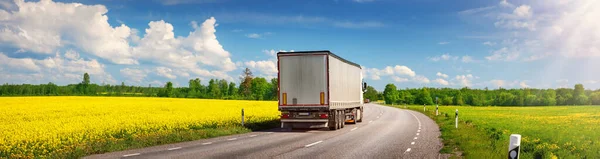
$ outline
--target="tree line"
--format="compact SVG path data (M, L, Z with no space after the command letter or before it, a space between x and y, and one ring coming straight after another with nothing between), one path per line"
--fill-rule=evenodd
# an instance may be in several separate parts
M90 82L90 77L88 73L84 73L82 82L75 84L71 84L63 86L59 86L53 83L35 85L29 84L10 84L6 83L0 86L0 96L133 96L156 97L191 98L218 99L234 99L257 100L277 100L277 78L274 78L269 81L261 77L254 77L250 69L246 68L242 73L241 81L239 85L223 79L210 79L207 85L203 85L199 78L189 80L188 87L174 87L172 82L167 82L163 87L153 87L150 85L146 87L138 86L128 86L123 82L119 85L112 85L108 84L102 85L95 84Z
M374 93L368 89L365 93L365 98L383 99L386 103L393 104L405 104L432 105L436 103L440 105L459 105L482 106L543 106L566 105L600 105L600 90L585 90L583 84L577 84L572 88L544 89L527 88L515 89L507 89L501 88L493 90L486 89L473 89L466 87L460 89L446 88L415 88L397 89L394 84L387 84L383 93Z

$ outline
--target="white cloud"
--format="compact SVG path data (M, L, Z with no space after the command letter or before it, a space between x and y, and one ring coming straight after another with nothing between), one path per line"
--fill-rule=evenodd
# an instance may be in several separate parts
M451 42L443 41L438 43L440 45L445 45L450 43Z
M16 2L17 10L10 13L4 12L4 20L0 21L0 42L9 44L15 47L36 53L47 54L51 54L58 49L64 46L71 46L79 48L83 51L118 64L136 64L137 62L132 56L127 39L130 35L131 29L124 24L113 28L108 22L108 18L105 14L109 11L107 8L101 5L85 5L78 3L68 3L54 2L47 0L36 2L26 2L18 0Z
M503 7L513 8L514 6L514 5L510 3L506 0L501 0L499 3L500 6Z
M473 78L472 74L469 74L465 75L457 75L455 78L453 83L451 84L465 87L468 87L472 86L472 82Z
M268 75L272 75L277 73L277 67L275 62L266 60L264 61L250 61L244 62L245 66L249 67L252 70L257 70L262 73Z
M446 53L439 56L429 57L427 58L431 61L432 61L436 62L442 60L446 61L449 60L457 60L458 58L458 56L453 56L448 53Z
M261 38L261 35L256 33L252 33L250 34L246 34L246 37L250 38L257 39Z
M444 78L448 78L449 76L446 74L440 73L442 72L437 72L436 75L437 76Z
M494 42L487 41L481 44L484 44L482 45L493 46L497 44Z
M499 88L504 86L505 85L505 81L503 80L491 80L490 83L494 85L494 88Z
M523 88L529 88L530 86L525 82L527 81L522 81L519 83L519 87L520 86Z
M496 60L511 61L516 60L520 55L520 53L518 51L514 50L510 50L506 47L501 48L492 52L492 55L484 57L488 60L492 61Z
M461 61L464 63L468 63L475 62L477 61L473 59L473 57L466 55L464 56L462 56Z
M171 79L173 79L177 78L177 76L173 74L173 70L169 68L165 67L156 67L155 70L155 74L157 75Z
M438 84L446 86L450 84L449 83L447 80L440 78L437 79L433 81L437 83L438 83Z
M3 76L0 77L0 81L6 82L11 81L21 83L21 82L32 83L43 83L52 82L61 84L81 82L82 76L85 73L89 73L93 82L100 83L114 83L116 82L111 75L104 71L105 66L94 59L86 60L78 57L78 53L71 50L64 54L56 53L54 57L49 57L43 60L39 60L28 58L12 58L0 53L0 61L8 61L5 63L0 63L0 67L11 68L5 70L1 68ZM18 71L24 69L30 72L27 72Z
M34 61L30 58L25 58L21 59L17 58L13 58L9 57L2 53L0 53L0 61L3 61L0 63L0 67L5 67L11 69L19 70L32 71L40 71L40 67L37 66Z
M418 83L423 83L425 84L430 83L430 80L424 76L420 75L415 76L413 77L413 81L417 82Z
M486 6L488 7L484 7L469 9L458 12L458 14L463 15L470 15L480 13L486 11L491 10L495 8L495 6Z
M397 76L392 76L392 79L396 82L400 82L398 83L410 81L406 78L402 78Z
M124 77L129 79L133 82L135 82L139 84L147 75L148 71L147 70L137 69L127 68L123 68L125 69L121 69L120 72Z
M397 65L395 66L394 67L394 71L396 75L406 75L412 77L413 77L417 74L416 73L406 66L403 66Z
M583 83L590 84L595 84L600 82L600 81L596 80L588 80Z
M192 73L199 76L233 79L222 72L228 72L236 69L235 65L231 60L229 51L224 50L217 40L215 35L216 19L211 17L198 26L186 37L174 37L173 26L169 23L162 21L153 21L149 23L149 28L145 30L146 34L140 40L138 46L133 48L133 53L140 59L167 67ZM208 67L216 68L209 72ZM167 78L176 77L174 76L166 76Z

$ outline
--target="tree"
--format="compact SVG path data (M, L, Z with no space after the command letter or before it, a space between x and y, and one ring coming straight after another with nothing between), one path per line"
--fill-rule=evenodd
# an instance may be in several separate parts
M264 100L268 92L269 86L265 78L258 77L253 79L252 80L250 89L252 93L251 98L257 100Z
M591 94L590 97L591 103L594 105L600 105L600 92L595 92Z
M496 99L496 105L507 106L509 106L513 104L514 97L515 96L510 93L506 92L501 92Z
M88 73L86 72L85 74L84 72L83 79L82 83L85 85L89 85L90 83L90 77Z
M229 95L228 88L229 90L228 86L229 88L228 82L224 79L222 79L218 81L218 83L220 90L221 94L220 92L220 98L222 98Z
M228 89L229 87L228 93L230 97L231 95L231 98L235 98L237 95L237 88L235 84L236 83L230 82L229 86Z
M277 99L278 97L278 78L272 78L270 83L270 87L269 98L271 100L279 100Z
M221 92L220 88L218 84L218 81L214 79L209 80L208 91L209 98L217 99L221 98Z
M575 87L574 91L573 98L574 103L572 104L579 105L584 105L588 104L588 98L585 94L583 85L581 84L576 84Z
M418 104L434 105L432 104L434 104L429 92L427 88L424 87L419 95L417 99Z
M387 84L385 87L383 94L384 94L384 99L386 104L392 104L398 100L399 98L397 89L395 85L393 84Z
M441 104L444 105L452 105L453 103L452 97L448 96L444 97L443 97L441 101Z
M459 90L454 98L454 104L457 105L464 105L463 97L461 96L463 96L461 91ZM474 100L478 100L476 99L471 99ZM483 105L482 103L481 105Z
M241 79L240 86L239 90L240 90L242 95L247 98L250 97L251 93L252 93L250 89L252 80L253 78L251 70L248 68L247 68L243 71Z
M370 86L368 86L363 96L363 98L368 99L372 100L370 101L374 101L378 100L378 92L376 91L374 87Z

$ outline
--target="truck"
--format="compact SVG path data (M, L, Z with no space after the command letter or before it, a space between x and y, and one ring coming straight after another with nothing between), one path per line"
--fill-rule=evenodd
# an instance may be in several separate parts
M355 124L363 120L364 107L363 94L366 89L367 85L363 80L362 69L360 65L349 61L327 50L321 51L309 51L277 52L278 86L278 109L281 113L280 119L282 128L328 128L332 130L342 129L346 123Z

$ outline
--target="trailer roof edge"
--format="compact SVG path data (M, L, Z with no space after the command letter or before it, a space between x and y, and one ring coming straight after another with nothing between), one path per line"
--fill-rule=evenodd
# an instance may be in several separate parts
M296 54L306 54L321 53L325 53L334 57L344 62L349 64L360 68L361 69L363 68L360 65L345 59L333 53L328 50L319 50L317 51L303 51L285 52L278 52L277 55L280 56L278 55Z

